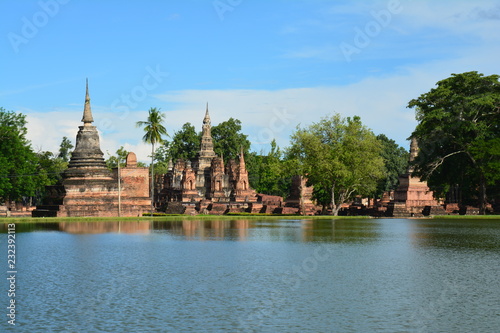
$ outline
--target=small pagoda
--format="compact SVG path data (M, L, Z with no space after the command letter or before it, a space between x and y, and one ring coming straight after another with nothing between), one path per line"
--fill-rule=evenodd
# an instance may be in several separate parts
M87 79L85 101L82 122L76 137L76 144L67 168L63 174L61 184L46 187L46 197L43 205L38 206L32 213L32 217L54 217L93 216L97 217L114 216L140 216L144 213L149 211L151 203L149 195L149 177L148 168L137 167L137 161L134 153L128 153L126 167L110 171L107 167L100 146L99 135L96 127L91 124L94 122L92 114Z
M394 192L394 199L388 204L387 213L388 216L397 217L404 217L419 216L440 213L440 214L444 213L444 209L439 205L438 201L434 198L433 193L429 188L426 181L420 180L422 179L413 175L414 168L411 163L417 158L419 150L418 144L415 138L411 139L410 147L409 166L404 174L399 175L399 184L397 188Z

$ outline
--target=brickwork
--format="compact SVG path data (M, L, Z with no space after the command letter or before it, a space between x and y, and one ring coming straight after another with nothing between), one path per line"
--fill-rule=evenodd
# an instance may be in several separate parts
M419 152L417 141L413 138L410 147L410 157L409 159L410 165L407 170L407 172L399 176L399 184L393 195L393 200L388 204L386 214L389 216L397 217L416 216L421 216L426 212L445 211L442 209L434 208L436 209L426 208L427 207L436 207L440 206L438 201L434 199L432 192L427 185L427 182L423 181L419 178L412 175L413 169L412 164Z

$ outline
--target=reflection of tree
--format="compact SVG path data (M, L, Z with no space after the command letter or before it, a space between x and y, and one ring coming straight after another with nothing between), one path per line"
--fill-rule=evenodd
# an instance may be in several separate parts
M167 230L172 234L185 237L188 239L200 239L204 240L215 239L230 239L245 240L248 235L248 230L250 227L250 221L246 220L185 220L181 221L155 222L154 227L155 230Z
M500 248L500 237L499 220L483 220L467 219L465 220L434 220L430 221L420 220L415 220L412 224L411 237L414 245L425 248L431 248L433 247L440 248L466 250L477 249L498 251Z
M302 220L302 241L309 242L318 241L340 243L363 243L375 241L381 237L379 230L380 226L380 221L368 219L344 219L322 220Z
M351 243L370 242L380 238L380 220L360 219L339 219L281 220L277 219L267 220L240 219L236 220L191 220L186 219L175 221L100 221L94 222L88 221L51 223L19 224L15 227L17 232L24 232L43 230L52 230L83 234L93 234L114 232L125 233L147 233L164 231L169 234L191 240L232 240L243 241L248 240L250 236L255 239L262 240L300 242L346 242Z

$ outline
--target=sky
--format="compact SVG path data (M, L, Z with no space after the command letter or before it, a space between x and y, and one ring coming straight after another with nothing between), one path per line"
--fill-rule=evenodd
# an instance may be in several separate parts
M138 155L138 160L149 161L150 146L142 142L143 130L135 126L137 121L146 120L149 108L158 107L165 115L167 131L171 136L188 121L200 131L207 102L213 126L234 117L242 122L242 131L252 143L252 151L267 153L273 139L283 148L290 144L290 135L298 126L305 127L337 112L345 117L360 116L363 123L376 134L384 134L406 148L410 148L408 138L416 126L415 111L406 107L409 101L432 89L438 81L457 73L477 71L486 75L500 74L500 2L485 0L391 0L387 1L301 0L150 0L146 1L82 0L47 0L31 1L1 0L0 5L0 107L25 114L28 122L28 137L35 151L58 151L63 135L74 143L83 112L86 78L88 78L94 124L98 129L105 158L122 146Z

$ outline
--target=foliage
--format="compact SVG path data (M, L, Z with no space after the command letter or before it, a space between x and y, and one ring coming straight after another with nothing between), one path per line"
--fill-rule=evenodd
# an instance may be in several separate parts
M126 165L126 159L129 152L122 146L116 151L115 155L110 156L106 161L106 164L109 170L110 169L117 168L118 166L118 160L120 163L120 167L125 167Z
M35 195L35 201L39 202L42 200L45 193L45 186L50 185L56 185L62 181L62 173L66 170L68 166L68 162L48 151L43 151L38 153L37 154L38 161L37 172L37 187Z
M67 169L68 163L58 156L56 157L53 153L48 151L47 151L37 153L38 161L38 172L39 176L45 178L41 182L43 186L48 185L54 185L58 183L62 180L62 176L63 172Z
M335 114L305 128L298 127L291 137L291 146L287 153L289 158L294 164L297 172L308 178L308 184L314 186L314 196L318 203L324 206L331 204L333 215L338 215L341 205L349 201L356 195L366 196L374 194L379 180L383 177L384 167L384 162L381 156L381 144L372 132L362 124L360 118L356 116L352 118L341 118L340 114Z
M453 74L448 78L438 82L436 87L409 102L408 107L416 109L416 118L419 122L412 136L418 140L420 151L414 163L416 174L427 180L430 188L443 197L453 187L459 187L461 203L470 203L477 197L480 209L480 213L484 215L487 198L487 187L498 183L500 171L500 153L499 149L500 131L500 84L498 75L485 76L476 72L468 72L460 74Z
M30 144L26 137L27 132L25 115L16 113L0 108L0 198L2 201L7 200L19 200L24 197L33 196L40 181L37 175L37 156L32 149Z
M148 112L148 117L146 121L138 121L136 124L137 127L143 127L145 133L142 139L144 142L152 144L153 146L157 143L163 143L163 135L168 135L166 129L163 124L165 120L164 114L160 112L160 109L154 108L150 108Z
M58 156L57 157L61 159L65 162L69 162L71 155L71 151L74 147L71 141L65 136L64 136L60 145L59 152Z
M217 125L212 127L212 134L214 145L214 150L218 156L223 156L225 160L236 159L239 155L242 147L245 154L247 156L251 143L247 138L248 136L241 133L241 120L231 118L230 119Z
M196 132L195 127L188 122L182 126L182 129L174 133L171 141L165 141L163 145L158 148L156 152L156 158L158 161L167 162L171 159L174 163L178 159L182 159L191 160L195 159L200 149L201 134Z
M291 175L285 166L284 155L283 153L277 145L275 139L271 143L271 149L267 155L258 155L254 153L250 153L246 159L248 161L247 164L251 186L259 193L281 196L285 198L288 196L291 185Z
M376 196L380 196L384 192L394 190L398 184L398 175L405 173L408 166L408 161L409 155L407 150L397 144L394 140L390 139L385 134L381 134L376 137L380 142L382 146L381 155L384 161L385 173L384 177L378 183Z

